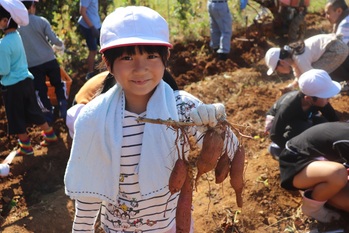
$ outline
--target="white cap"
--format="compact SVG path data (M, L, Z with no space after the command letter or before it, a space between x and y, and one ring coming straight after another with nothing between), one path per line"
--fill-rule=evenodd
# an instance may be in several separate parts
M277 62L278 64L281 49L279 48L270 48L267 52L265 56L265 62L268 67L267 75L271 75L275 70L277 66Z
M20 26L24 26L28 25L29 21L28 11L22 2L18 0L0 0L0 4L4 9L10 13L12 19Z
M341 89L341 85L337 82L332 80L331 78L326 71L319 69L312 69L300 75L299 81L298 81L301 92L308 96L311 96L321 98L330 98L334 96L339 93Z
M173 47L169 42L169 31L167 22L159 13L147 7L141 6L128 6L118 8L106 17L102 24L100 40L101 47L100 52L102 52L108 49L122 46L145 45L161 45L169 47Z

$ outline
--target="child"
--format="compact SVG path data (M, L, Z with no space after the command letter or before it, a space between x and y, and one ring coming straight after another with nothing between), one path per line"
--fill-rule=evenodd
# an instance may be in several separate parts
M339 119L335 111L329 102L329 99L339 93L340 89L340 85L337 81L332 81L326 71L317 69L313 69L302 74L299 80L300 91L295 91L289 92L280 97L267 113L266 122L266 131L270 131L270 137L273 142L269 148L270 153L277 159L278 155L285 146L286 141L299 134L304 131L304 130L317 124L329 121L331 122L340 120Z
M139 6L119 7L104 20L101 30L101 47L102 57L110 73L115 77L117 84L103 94L96 97L84 106L78 116L74 126L73 144L65 175L65 193L75 200L76 205L73 232L94 231L95 222L100 210L102 226L106 232L176 232L176 208L179 193L171 194L168 187L169 176L179 155L176 146L177 133L164 125L137 122L137 117L143 117L188 122L192 121L201 127L186 127L187 133L199 139L201 134L196 130L207 125L214 127L220 118L225 115L224 106L220 104L205 105L187 92L174 90L162 80L169 55L169 50L172 46L169 42L169 34L167 22L156 12L150 8ZM232 159L239 144L235 135L230 130L226 139L230 158ZM184 145L183 156L188 157L189 145L183 142L177 142L181 152Z
M27 8L29 15L29 23L27 26L21 27L18 30L22 38L28 62L29 70L34 76L34 86L38 93L41 108L45 115L48 122L53 124L54 120L53 108L47 93L48 89L46 82L46 77L48 77L51 85L55 88L55 92L58 102L59 112L59 116L65 120L66 118L67 104L66 87L61 79L60 67L54 53L53 48L58 51L64 51L64 44L53 31L50 24L47 19L36 15L36 0L26 1L21 1Z
M328 209L324 207L325 203L344 211L349 212L349 193L348 172L345 166L349 159L349 122L331 122L317 125L310 128L287 142L286 147L279 156L281 186L288 190L304 190L302 209L303 213L321 222L330 222L334 220L338 220L340 216L337 212Z
M24 5L18 0L0 0L0 29L4 31L4 36L0 41L0 52L1 56L0 69L0 73L2 89L2 93L5 106L8 123L8 133L18 135L20 148L16 151L18 155L33 155L33 150L29 137L26 132L27 123L32 123L40 126L43 131L44 140L40 144L45 146L58 140L51 126L50 128L38 105L35 94L33 83L33 75L28 71L25 53L21 38L17 30L18 25L23 26L28 24L28 14Z
M321 34L310 37L303 42L297 42L287 45L282 48L270 48L265 55L265 61L269 69L266 74L270 75L275 71L284 74L289 74L292 70L295 78L293 82L283 89L281 91L285 92L298 87L298 78L305 72L311 69L321 69L326 71L330 74L332 72L342 64L348 55L349 51L348 46L344 43L340 37L333 34Z

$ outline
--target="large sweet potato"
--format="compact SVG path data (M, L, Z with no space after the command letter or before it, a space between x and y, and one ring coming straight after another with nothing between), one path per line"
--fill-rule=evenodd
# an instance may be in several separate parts
M222 183L226 178L229 175L230 171L230 160L227 152L225 152L219 159L217 164L215 168L215 183L218 184Z
M189 233L191 228L191 213L193 194L193 190L192 185L191 178L187 175L183 186L179 195L176 212L176 233Z
M201 175L212 170L216 167L218 160L222 153L224 145L224 141L220 133L218 132L214 129L209 129L205 134L203 139L203 143L201 152L198 158L196 166L197 166L197 170L196 181L201 177Z
M242 207L243 205L242 193L244 185L244 181L243 179L245 155L244 149L241 145L236 152L230 166L230 183L235 192L236 196L236 200L238 207Z
M185 181L187 174L187 166L186 162L182 159L178 159L176 162L174 167L171 173L169 180L169 189L171 193L171 195L181 190L182 187Z

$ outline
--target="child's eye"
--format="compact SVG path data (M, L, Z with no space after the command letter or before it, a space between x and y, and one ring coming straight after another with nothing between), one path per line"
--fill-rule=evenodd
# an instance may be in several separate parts
M154 59L159 57L159 55L157 54L149 54L148 57L150 59Z
M123 56L119 59L122 60L132 60L132 57L130 56Z

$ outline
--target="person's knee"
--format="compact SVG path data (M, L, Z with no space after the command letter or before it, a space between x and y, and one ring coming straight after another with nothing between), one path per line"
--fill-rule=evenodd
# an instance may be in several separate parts
M330 177L328 177L329 181L330 182L332 187L336 187L340 189L344 187L347 184L348 180L348 174L346 169L343 165L338 163L338 165L334 166L332 171Z

